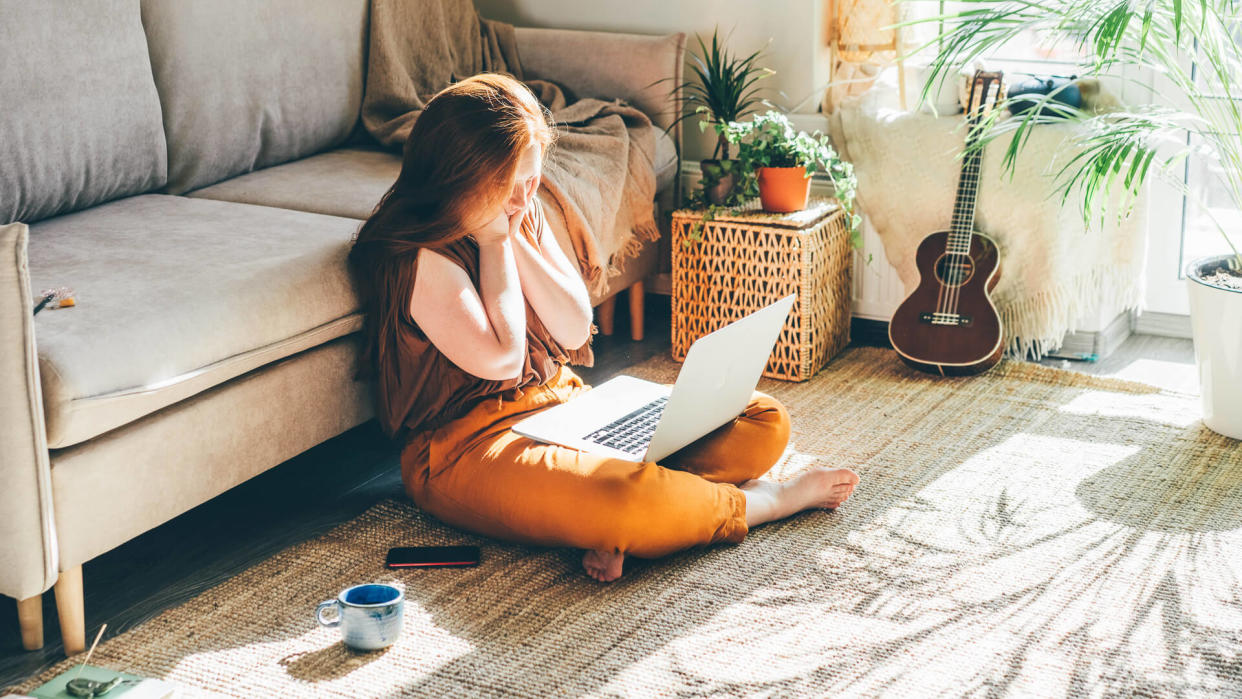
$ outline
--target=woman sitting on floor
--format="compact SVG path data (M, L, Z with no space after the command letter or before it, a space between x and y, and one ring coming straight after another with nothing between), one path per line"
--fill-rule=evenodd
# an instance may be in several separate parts
M591 305L584 283L546 225L537 192L543 159L554 138L549 115L525 86L506 75L482 74L453 84L431 99L412 129L398 179L360 231L350 256L366 313L365 356L375 370L379 419L387 433L402 440L402 475L406 490L420 508L449 524L492 537L538 545L586 548L583 563L590 576L606 582L620 577L624 556L657 557L698 545L741 541L750 527L807 509L837 507L851 494L859 478L847 469L813 468L785 484L757 480L781 457L790 435L789 415L775 399L756 392L742 415L658 464L623 461L532 441L509 430L519 420L589 390L566 364L590 362Z

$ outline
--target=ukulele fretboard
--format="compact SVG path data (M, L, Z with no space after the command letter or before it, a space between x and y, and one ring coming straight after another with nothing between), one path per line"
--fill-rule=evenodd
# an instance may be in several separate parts
M946 247L946 254L969 254L974 226L977 193L982 150L971 150L969 146L973 144L973 138L968 137L967 143L968 147L963 157L963 162L958 182L950 232Z

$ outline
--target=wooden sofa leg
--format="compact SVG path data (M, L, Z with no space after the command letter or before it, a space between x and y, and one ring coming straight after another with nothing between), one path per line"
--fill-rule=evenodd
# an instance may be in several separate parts
M61 573L54 587L55 596L62 638L66 655L72 655L85 651L85 629L82 569L80 565Z
M606 336L612 336L614 329L614 323L616 298L615 294L606 299L596 307L597 315L597 323L602 334Z
M631 326L631 336L633 341L642 341L643 335L644 286L642 281L637 281L629 287L629 299Z
M23 648L28 651L38 650L42 648L44 643L43 630L42 596L38 595L33 597L17 601L17 609Z

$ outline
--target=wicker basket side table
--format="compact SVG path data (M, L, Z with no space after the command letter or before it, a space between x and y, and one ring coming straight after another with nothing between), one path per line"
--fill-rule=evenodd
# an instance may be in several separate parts
M848 344L851 312L851 270L853 251L844 213L833 200L816 198L802 211L786 214L762 213L756 201L729 212L719 212L712 221L703 222L701 210L677 210L672 217L672 351L675 359L682 362L692 342L793 292L798 295L763 376L800 382L810 378Z

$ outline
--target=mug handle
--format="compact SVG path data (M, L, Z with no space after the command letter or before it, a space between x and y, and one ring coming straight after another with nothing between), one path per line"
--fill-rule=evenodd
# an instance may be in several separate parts
M340 625L341 621L339 605L339 600L331 600L320 603L317 607L315 616L319 624L326 627L335 627ZM332 620L326 620L323 613L330 608L337 608L337 617Z

